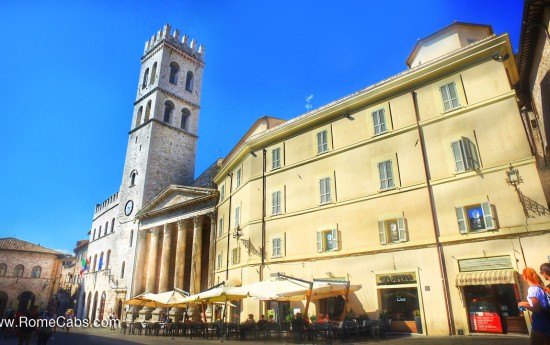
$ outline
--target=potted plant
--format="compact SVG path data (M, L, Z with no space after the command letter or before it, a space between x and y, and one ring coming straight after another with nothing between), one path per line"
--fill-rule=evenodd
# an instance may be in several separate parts
M312 323L316 323L317 321L317 316L314 314L309 317L309 318L311 322Z
M422 327L422 323L420 310L416 309L413 312L414 319L418 335L423 333Z

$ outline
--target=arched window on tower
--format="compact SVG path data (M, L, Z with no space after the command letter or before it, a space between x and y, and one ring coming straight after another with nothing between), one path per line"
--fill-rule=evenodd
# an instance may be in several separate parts
M149 68L147 68L144 73L142 87L142 89L145 89L146 88L148 84L149 72Z
M111 250L109 249L106 256L105 269L108 269L109 268L109 264L110 260Z
M190 71L187 72L186 81L186 85L185 87L186 91L192 92L193 91L194 77L193 73Z
M145 111L145 115L144 122L148 121L150 117L151 107L151 101L150 99L147 103Z
M169 82L175 85L177 85L178 81L179 69L180 69L178 64L177 63L172 61L170 64L170 69Z
M134 232L135 231L131 230L130 235L129 247L132 247L133 239Z
M181 112L181 124L180 128L185 130L189 130L188 126L189 126L188 122L191 114L189 109L185 108L183 108Z
M141 105L138 110L138 112L136 118L135 127L137 127L141 124L141 120L142 116L143 108Z
M101 236L102 230L102 226L99 227L98 236L98 240Z
M131 186L135 185L135 181L137 173L135 170L131 172L130 179L130 186Z
M105 229L104 236L107 235L108 231L108 220L105 225Z
M94 229L93 232L92 237L92 241L95 240L96 234L96 229Z
M174 104L170 101L166 101L164 104L165 107L164 112L164 122L169 123L171 123L173 110L174 108Z
M98 269L98 271L103 269L104 263L104 252L101 252L99 259L98 266L97 271Z
M125 261L123 261L121 267L121 274L120 278L123 279L124 277L125 265Z
M92 266L94 272L95 271L97 270L97 254L94 255L93 268Z
M115 218L112 218L111 227L111 233L112 233L114 232Z
M156 61L153 65L151 74L150 83L151 85L155 83L156 77L157 63Z

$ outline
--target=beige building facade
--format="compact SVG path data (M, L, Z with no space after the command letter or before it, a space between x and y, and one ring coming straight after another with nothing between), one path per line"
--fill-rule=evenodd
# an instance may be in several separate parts
M214 281L239 285L265 280L278 273L306 280L339 280L362 285L361 289L345 298L315 300L309 314L328 314L336 320L351 312L376 318L383 312L391 317L393 330L418 331L428 335L467 334L477 332L508 333L526 333L530 321L515 308L526 292L519 276L524 266L536 267L547 260L548 251L538 244L550 241L550 216L537 165L525 132L514 86L519 77L508 34L494 35L491 26L455 23L417 42L407 61L408 70L289 121L267 118L259 119L228 156L214 179L220 196L217 208ZM237 312L241 315L264 313L273 308L271 303L244 299ZM284 310L304 309L304 302L290 302ZM416 314L421 318L422 330L417 329L413 319Z
M28 310L32 305L36 305L43 309L50 305L55 305L55 299L59 286L59 279L61 272L62 259L66 256L57 251L15 238L0 238L0 315L11 311L15 312Z

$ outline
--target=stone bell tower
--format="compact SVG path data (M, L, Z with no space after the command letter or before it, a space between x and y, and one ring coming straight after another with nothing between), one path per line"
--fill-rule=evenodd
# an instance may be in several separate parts
M171 184L187 185L193 183L194 177L202 79L204 64L204 47L184 35L180 37L180 31L176 29L172 34L170 25L165 25L163 29L149 39L145 44L144 54L141 59L141 68L137 94L135 102L119 199L120 215L128 221L132 220L139 209ZM124 223L124 219L119 220Z

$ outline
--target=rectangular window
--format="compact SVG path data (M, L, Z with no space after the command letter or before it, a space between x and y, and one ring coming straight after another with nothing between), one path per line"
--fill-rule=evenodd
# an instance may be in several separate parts
M239 206L235 208L235 228L238 228L240 224L240 208Z
M328 140L327 131L325 130L318 133L317 134L317 142L318 154L327 152L328 150Z
M277 191L272 193L272 215L277 215L281 213L281 192L279 191Z
M455 208L460 233L463 234L470 232L478 232L495 229L495 224L490 203L488 201L483 203L460 207Z
M317 233L317 251L322 252L335 251L340 249L339 244L339 232L335 228L331 230L319 231Z
M218 232L218 237L222 237L223 235L224 228L223 230L224 223L223 218L221 218L219 219Z
M221 269L222 267L222 262L223 252L221 252L221 253L217 255L216 267L217 269Z
M387 160L389 161L385 161L378 164L379 175L380 179L380 188L381 190L385 190L394 188L394 181L392 167L392 160Z
M282 239L280 238L274 238L272 241L272 257L281 257L282 255Z
M407 233L404 218L395 218L393 219L384 220L378 222L379 228L379 236L381 244L392 243L397 243L407 241Z
M240 263L240 248L235 248L232 250L231 257L231 261L232 265L235 265Z
M480 165L475 146L468 138L463 137L459 140L455 141L451 143L452 150L455 163L455 171L460 172L479 169Z
M277 148L272 150L272 169L276 169L280 167L281 165L280 157L281 149L279 148Z
M225 185L223 185L221 186L220 197L220 201L224 200L225 196Z
M327 178L324 178L319 181L320 185L320 203L322 204L331 202L331 181L330 177L325 177Z
M239 187L241 183L241 169L238 169L236 173L236 187Z
M372 114L373 121L374 127L374 134L377 135L385 133L387 130L385 115L385 113L384 109L379 109L381 110L374 111Z
M453 82L449 83L440 87L440 90L442 97L445 112L446 111L447 111L455 109L459 107L460 107L460 105L456 88L456 84Z

